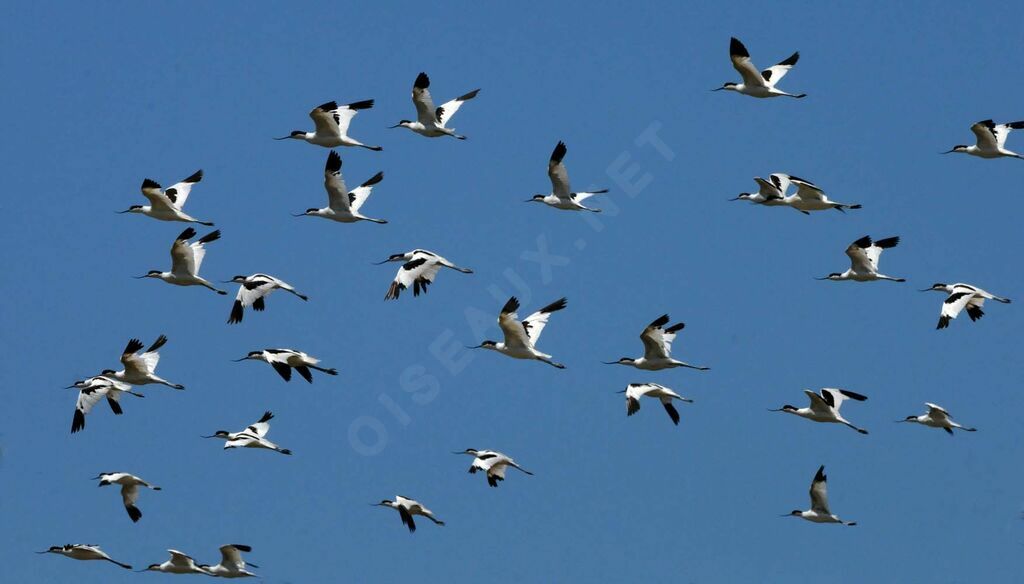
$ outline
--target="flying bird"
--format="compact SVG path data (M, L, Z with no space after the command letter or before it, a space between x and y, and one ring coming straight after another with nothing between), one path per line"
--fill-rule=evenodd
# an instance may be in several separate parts
M415 80L412 92L412 99L417 111L417 121L403 120L390 128L404 127L420 135L432 138L444 136L451 136L463 141L467 137L457 134L454 129L446 126L465 102L475 97L481 89L476 89L445 103L441 107L435 108L429 89L430 80L426 73L421 72Z
M412 285L414 297L427 292L428 285L432 284L438 273L443 266L470 275L474 270L457 266L446 259L430 251L421 249L415 249L405 253L393 254L388 258L374 265L379 265L390 262L404 262L398 271L385 296L385 300L397 299L402 291Z
M727 82L713 91L727 90L758 98L765 98L783 96L795 98L804 98L806 94L792 94L775 88L779 82L795 65L799 59L799 51L795 53L786 59L773 66L760 72L752 62L749 53L743 44L737 38L731 38L730 47L730 58L734 67L741 76L743 83Z
M160 335L144 352L138 353L144 346L139 339L133 338L129 340L120 358L122 364L124 368L119 371L108 369L103 370L100 375L114 380L133 385L161 384L179 390L186 389L183 385L170 382L155 375L155 370L160 360L159 350L167 341L166 335Z
M292 451L280 447L266 438L270 428L269 422L274 416L272 412L266 411L260 419L241 431L232 433L222 430L216 431L214 435L206 436L202 438L218 438L226 440L224 449L239 448L258 448L272 450L287 455L291 455Z
M640 398L645 397L658 398L674 424L679 425L680 417L672 401L679 400L688 403L693 403L692 399L682 397L674 391L657 383L630 383L625 390L618 391L626 395L627 416L631 416L640 410Z
M303 140L311 144L329 148L342 146L351 147L360 147L375 151L383 150L382 146L369 146L358 141L347 135L352 120L359 111L372 108L375 100L370 99L339 106L335 101L327 102L310 111L309 116L315 124L315 132L309 132L298 130L292 131L289 135L274 139L279 140L290 139Z
M219 564L212 566L203 564L198 567L213 576L227 578L259 577L259 576L247 570L246 566L257 568L259 567L247 562L242 558L241 553L248 553L253 550L250 546L242 544L230 544L224 545L219 548L222 558Z
M212 574L198 565L193 558L177 550L169 549L170 559L160 564L151 564L146 569L137 571L140 572L155 571L159 572L177 574L202 574L210 576Z
M190 243L189 240L195 236L196 232L194 228L188 227L175 240L171 247L172 269L166 272L151 270L144 275L136 278L152 278L159 279L167 283L180 286L203 286L221 295L227 295L225 291L217 289L208 281L198 275L203 260L206 252L205 245L220 238L221 232L216 230L205 235L197 241Z
M338 375L338 371L333 368L324 368L319 366L319 359L310 356L303 352L291 349L265 349L256 351L252 351L246 356L234 361L254 360L266 362L272 366L285 381L291 381L291 370L295 369L307 382L312 383L312 374L310 370L314 369L330 375Z
M903 420L899 420L896 422L916 423L935 428L941 428L951 435L954 435L953 428L969 432L975 432L977 428L966 427L952 420L948 411L936 404L925 402L928 411L924 414L917 416L908 416Z
M402 523L408 527L410 533L415 532L416 528L413 518L415 516L423 516L437 524L444 527L445 523L434 516L433 512L425 507L420 503L410 498L398 495L394 501L383 500L373 506L380 506L389 507L398 511L401 517Z
M559 209L568 210L584 210L594 212L601 212L601 210L584 206L582 202L593 195L607 193L609 189L604 189L588 192L572 192L566 167L562 161L567 151L565 144L559 141L552 153L548 165L548 175L552 184L552 193L547 195L537 194L525 202L540 202Z
M788 176L780 173L776 173L769 176L767 180L761 177L754 177L754 181L758 184L759 189L757 193L742 192L735 197L728 200L732 201L743 200L762 205L769 206L790 206L785 204L785 193L789 186Z
M325 168L325 188L328 194L328 206L323 208L309 208L305 212L293 215L297 217L308 216L321 217L343 223L351 223L361 221L368 221L380 224L386 224L387 220L368 217L360 213L360 209L369 197L375 185L381 182L383 178L383 172L379 172L356 188L349 191L341 175L342 159L333 149L329 154Z
M138 522L142 515L141 511L135 506L138 497L139 487L145 487L157 491L161 490L161 487L152 485L138 477L125 472L105 472L100 474L94 479L99 479L99 487L106 486L112 484L117 484L121 486L121 495L124 506L129 516L133 522Z
M498 323L504 335L504 342L498 342L491 340L485 340L481 344L471 348L479 348L491 350L516 359L537 360L548 364L560 369L564 369L565 365L552 361L552 356L538 350L535 346L552 313L566 308L567 299L563 297L533 313L520 322L516 313L520 306L518 299L513 296L506 303L499 314Z
M796 510L785 516L791 516L800 517L808 521L819 523L836 523L851 526L856 525L856 522L844 521L830 512L827 494L827 477L824 473L824 467L822 464L819 468L814 478L810 489L811 509L806 511Z
M520 466L510 457L500 452L488 450L478 450L470 448L454 454L465 454L475 457L468 471L472 475L482 470L486 475L488 484L492 487L497 487L499 482L504 480L506 470L510 467L515 468L528 475L534 474Z
M652 321L639 336L644 346L644 356L639 358L623 357L616 361L603 363L628 365L639 369L652 371L678 367L682 367L706 371L708 367L693 365L671 358L671 347L677 333L685 327L684 322L677 323L667 328L663 328L669 321L669 316L665 314Z
M105 398L114 414L119 415L124 414L119 402L121 394L126 393L138 397L144 397L144 395L132 391L129 384L110 378L102 376L97 376L82 380L76 381L66 389L74 388L79 390L75 411L71 428L71 433L77 433L85 428L85 417L98 402Z
M957 318L961 311L966 310L971 320L976 321L985 315L982 308L986 299L1008 304L1011 300L990 293L974 286L963 283L946 284L942 283L935 283L929 288L921 291L940 291L948 294L942 305L939 320L936 329L948 328L950 320Z
M897 282L905 282L905 278L897 278L881 274L878 270L878 263L883 250L895 247L900 241L899 237L890 237L875 241L869 236L864 236L849 245L845 252L851 261L851 268L842 273L831 273L825 277L816 279L821 280L841 281L850 280L861 282L865 282L881 280L887 280Z
M1020 159L1024 159L1023 156L1007 149L1004 146L1011 131L1017 129L1024 129L1024 121L1019 121L1000 124L995 124L993 120L989 119L975 123L971 126L971 130L977 138L976 145L957 145L943 154L958 152L982 158L993 158L1008 157Z
M63 546L51 546L48 550L37 552L39 554L53 553L77 560L102 560L110 562L126 569L131 569L132 566L112 559L112 558L100 549L99 545L95 544L67 544Z
M133 213L142 214L163 221L175 221L201 224L208 226L213 226L214 222L202 221L184 213L183 208L193 186L202 180L204 171L198 170L191 176L165 190L156 182L150 179L144 179L141 188L142 194L150 201L150 205L133 205L121 213Z
M848 399L862 402L867 400L866 396L847 390L831 388L823 388L819 393L809 390L804 390L810 401L810 407L800 408L787 404L780 408L769 411L784 412L817 422L843 424L862 434L868 434L867 430L857 427L845 419L839 411L843 403Z
M298 292L294 287L280 279L266 274L259 273L248 276L236 275L229 282L240 284L228 321L229 324L242 322L245 308L250 306L256 311L263 311L265 307L265 298L275 290L284 290L298 297L304 301L308 300L307 296Z

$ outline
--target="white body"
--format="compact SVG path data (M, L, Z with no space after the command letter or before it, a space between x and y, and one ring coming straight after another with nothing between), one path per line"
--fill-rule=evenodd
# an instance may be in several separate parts
M179 286L202 286L222 295L227 295L225 291L218 289L205 279L198 275L206 252L205 245L220 238L220 231L216 230L191 243L187 241L196 235L195 229L189 227L178 236L172 245L170 252L172 263L171 271L162 272L154 270L141 277L159 279L167 283Z
M648 325L641 334L640 338L644 346L644 357L634 358L625 357L615 362L606 362L606 364L619 364L631 366L638 369L652 371L681 367L702 370L709 370L708 367L692 365L678 360L671 357L671 347L677 333L685 327L685 323L677 323L666 329L662 327L670 321L666 313Z
M510 467L515 468L528 475L533 475L533 473L525 469L517 464L514 459L498 451L469 449L459 454L467 454L474 457L468 472L474 474L479 471L483 471L487 478L488 484L492 487L497 487L499 482L504 480L505 476L505 471Z
M743 83L727 83L716 90L727 90L758 98L767 98L783 96L797 98L803 98L806 94L790 94L775 87L800 59L798 52L777 64L760 72L752 62L745 46L737 38L732 38L730 45L730 59L734 68L741 76Z
M272 450L283 454L290 455L291 451L283 448L266 438L270 428L269 420L274 417L272 412L268 411L258 421L248 426L243 431L233 432L219 431L213 435L205 438L218 438L226 440L224 449L241 448L252 448Z
M132 569L131 565L125 564L112 559L112 558L100 549L99 545L95 544L67 544L63 546L52 546L48 550L37 552L41 554L50 553L61 555L72 559L85 561L92 560L102 560L110 562L126 569Z
M275 290L284 290L298 297L304 301L308 300L308 297L300 293L288 283L278 278L267 274L258 273L243 277L237 276L231 280L240 285L227 323L237 323L242 321L244 314L244 309L250 307L257 311L265 310L265 298Z
M541 361L560 369L565 369L564 365L552 361L552 356L538 350L535 346L552 313L564 309L566 305L566 299L562 298L533 313L520 322L516 313L519 307L519 303L517 297L511 297L506 303L498 317L498 323L504 335L504 342L486 341L477 347L495 351L507 356L517 359Z
M927 413L917 416L909 416L900 422L917 423L923 425L944 430L952 436L954 428L970 432L976 432L975 428L964 426L952 420L951 416L945 409L938 405L926 402L925 404L928 409Z
M133 385L160 384L180 390L184 389L183 385L172 383L154 374L160 359L159 350L167 341L166 336L160 335L146 351L141 353L136 352L142 349L143 345L138 339L131 339L127 344L120 358L122 364L124 368L120 371L104 370L102 376Z
M545 195L536 195L526 202L540 202L552 207L564 210L599 212L602 210L584 206L582 202L596 194L608 193L606 189L589 192L572 192L566 167L563 160L567 150L565 144L560 140L553 151L548 164L548 175L552 185L552 193Z
M948 152L957 152L988 159L1006 157L1024 159L1021 155L1005 148L1005 144L1009 135L1012 130L1024 128L1024 121L1020 121L1000 124L996 124L990 119L978 122L972 125L971 129L977 139L975 145L958 145Z
M203 565L199 567L213 576L227 578L260 577L258 575L251 572L246 569L247 563L241 556L241 552L251 552L251 547L246 545L238 544L228 544L219 548L222 558L221 562L215 566Z
M142 194L151 202L148 206L135 205L121 213L136 213L164 221L174 221L195 223L212 226L212 222L199 220L185 213L183 208L193 186L202 180L203 176L202 169L180 182L174 184L166 190L162 190L159 184L149 179L145 179L141 188Z
M788 405L775 411L779 411L795 415L812 421L824 423L836 423L845 425L862 434L867 434L867 431L854 425L845 419L840 413L841 405L847 400L866 401L866 396L845 390L832 388L823 388L819 394L809 390L804 390L810 401L809 407L797 408Z
M290 349L271 348L253 352L238 361L253 360L265 362L271 365L286 382L291 380L291 370L295 369L307 382L312 383L312 376L310 368L331 375L337 375L337 370L332 368L326 368L319 366L320 360L301 351Z
M808 521L816 523L834 523L852 526L856 525L856 522L852 522L844 521L830 511L827 493L827 477L824 473L822 465L818 470L814 478L809 492L811 503L811 509L803 511L794 511L789 515L800 517Z
M359 111L372 108L374 103L372 99L340 105L333 101L321 105L310 111L309 116L315 124L315 132L295 131L288 135L277 140L290 139L302 140L311 144L328 148L341 147L360 147L376 151L382 150L381 146L369 146L347 135L352 120Z
M177 550L169 549L170 559L160 564L154 564L147 567L145 571L153 571L176 574L196 574L213 575L202 568L189 556Z
M331 151L325 166L325 179L324 183L328 196L328 206L320 209L313 208L295 216L311 216L320 217L343 223L352 223L362 221L368 221L380 224L386 224L387 220L368 217L360 213L360 209L370 196L375 185L383 180L383 172L379 172L355 189L349 191L343 179L341 172L342 160L335 151Z
M848 246L845 252L851 262L851 267L843 273L834 273L824 278L819 278L835 281L841 281L850 280L860 282L866 282L884 280L899 282L905 282L903 278L892 277L879 272L878 264L883 250L896 246L899 242L900 237L891 237L875 241L870 236L864 236Z
M972 321L980 319L984 314L982 308L986 299L1004 303L1011 303L1010 299L998 296L972 285L964 283L946 284L939 283L932 286L928 291L941 291L948 294L941 307L939 320L936 329L948 328L950 320L956 319L961 312L966 309Z
M429 77L422 71L416 78L412 92L412 99L417 111L417 121L411 121L404 120L392 127L404 127L419 135L432 138L450 136L462 140L467 138L456 133L454 129L446 126L465 102L475 97L480 90L476 89L450 101L446 102L439 108L435 108L429 89L430 82Z
M413 516L420 516L425 517L436 524L443 526L444 522L436 518L431 510L428 509L417 501L410 498L398 495L394 501L384 500L376 506L385 506L397 510L400 514L401 519L404 525L406 525L410 532L415 532L416 528Z
M142 513L135 505L138 498L139 491L139 487L143 487L158 491L162 488L152 485L137 476L122 472L114 472L112 473L102 473L96 477L99 481L100 487L112 484L116 484L121 486L120 492L123 504L129 516L133 522L137 522L141 518Z

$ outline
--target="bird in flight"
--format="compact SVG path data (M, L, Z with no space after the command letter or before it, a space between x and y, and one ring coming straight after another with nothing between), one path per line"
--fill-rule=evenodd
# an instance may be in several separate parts
M827 477L824 473L823 464L818 470L812 482L810 490L811 509L806 511L794 510L783 517L790 516L800 517L808 521L819 523L836 523L855 527L856 522L844 521L830 511L827 493Z
M383 500L373 506L380 506L389 507L398 511L403 524L406 525L410 533L417 531L413 516L419 516L424 517L443 527L445 523L434 516L433 512L425 507L417 501L410 498L398 495L394 501L388 500Z
M601 210L584 206L582 202L593 195L607 193L609 189L604 189L587 192L572 192L566 167L563 160L567 150L564 142L559 141L552 153L548 165L548 175L552 185L552 191L549 195L537 194L524 202L539 202L558 209L579 211L584 210L594 212L601 212Z
M994 300L1001 303L1011 303L1011 299L997 296L977 287L963 283L946 284L942 283L935 283L930 287L921 291L939 291L948 294L941 308L937 329L943 329L948 327L951 320L955 319L965 308L971 321L976 321L985 315L982 309L985 300Z
M248 276L240 275L234 276L229 282L240 284L228 321L229 325L243 321L244 309L250 306L256 311L263 311L265 307L265 298L277 289L284 290L298 297L304 301L308 300L307 296L298 292L294 287L280 279L266 274L259 273Z
M195 228L189 227L182 232L175 240L170 251L172 262L172 267L170 271L151 270L144 275L136 278L152 278L159 279L167 283L179 286L203 286L221 295L226 295L227 292L216 288L208 281L198 275L203 260L206 252L205 245L219 239L221 235L220 230L216 230L205 235L194 243L188 241L196 235Z
M235 361L255 360L265 362L271 365L285 381L290 381L292 368L299 373L308 383L312 383L312 376L311 369L319 371L334 376L338 375L338 371L333 368L325 368L318 365L320 360L303 352L292 349L270 349L252 351L246 356Z
M680 417L673 403L674 399L688 403L693 403L692 399L682 397L674 391L662 385L655 383L631 383L625 389L618 392L626 395L627 416L632 416L640 410L640 398L645 397L658 398L674 424L679 425Z
M160 384L183 391L183 385L170 382L155 375L155 370L160 360L159 350L166 344L168 338L164 335L160 335L144 352L138 353L144 346L139 339L133 338L129 340L120 358L122 364L124 368L119 371L108 369L103 370L99 375L118 381L134 385Z
M977 428L966 427L952 420L950 415L947 410L936 404L925 402L925 406L929 409L926 413L918 416L908 416L903 420L899 420L896 422L916 423L935 428L941 428L951 435L954 435L953 428L969 432L975 432Z
M242 558L241 553L248 553L253 550L250 546L242 544L229 544L219 547L222 559L219 564L213 566L202 564L198 567L213 576L228 578L259 577L258 575L251 572L246 569L247 566L257 568L259 567L247 562Z
M360 147L375 151L383 150L382 146L372 146L364 144L348 136L348 130L353 118L361 111L372 108L375 101L371 99L345 104L340 106L334 101L327 102L313 109L309 114L315 125L315 132L310 132L299 130L292 131L289 135L274 139L279 140L291 139L302 140L312 144L328 148L343 146L348 147Z
M374 265L380 265L391 262L403 262L391 284L385 296L385 300L397 299L402 291L412 285L414 297L427 292L428 285L432 284L441 268L444 267L468 274L474 273L471 269L459 267L433 252L422 249L415 249L409 252L393 254L386 259Z
M63 546L51 546L49 549L35 553L42 554L51 553L65 556L72 559L81 560L101 560L110 562L126 569L131 569L132 566L112 559L110 556L100 549L99 545L95 544L67 544Z
M171 558L160 564L151 564L146 569L137 571L140 572L154 571L175 574L196 574L213 575L199 566L193 558L177 550L168 549Z
M85 428L85 417L98 402L105 398L110 408L115 415L122 415L123 411L119 402L121 394L125 393L138 397L145 396L131 390L131 386L127 383L103 376L96 376L84 380L80 380L67 387L67 389L78 389L79 393L73 418L71 433L77 433Z
M465 141L465 136L456 133L454 129L447 126L451 119L466 101L473 99L479 93L480 89L476 89L445 103L436 109L429 90L430 80L426 73L420 72L415 80L412 92L412 99L417 111L417 121L402 120L390 128L404 127L422 136L433 138L445 136L449 136Z
M520 321L516 312L520 306L518 299L513 296L506 303L499 314L498 323L504 335L504 342L485 340L479 345L469 348L480 348L495 351L515 359L536 360L546 363L560 369L566 368L563 364L552 361L552 356L538 350L535 346L552 313L562 310L566 307L567 298L562 298L542 308Z
M841 281L850 280L861 282L884 280L899 282L905 282L905 278L898 278L881 274L878 270L878 263L883 250L897 246L900 240L898 236L885 238L875 241L869 236L864 236L849 245L845 252L851 261L851 268L842 273L831 273L825 277L815 279L822 280Z
M133 213L142 214L163 221L175 221L201 224L207 226L214 226L213 222L199 220L185 213L183 208L193 186L202 180L204 171L198 170L189 177L165 190L156 182L150 179L144 179L141 188L142 194L150 201L150 205L133 205L120 213Z
M1018 121L1000 124L995 124L993 120L989 119L977 122L971 126L971 131L976 135L976 145L957 145L943 154L954 153L963 153L982 158L995 158L1006 157L1024 159L1023 156L1005 148L1005 144L1011 131L1018 129L1024 129L1024 121Z
M223 449L240 448L256 448L272 450L287 455L291 455L292 451L280 447L266 438L270 428L269 422L274 416L272 412L266 411L258 421L248 426L244 430L232 433L222 430L216 431L214 435L206 436L202 438L217 438L227 440Z
M796 94L788 93L776 88L777 84L795 65L799 59L799 51L795 53L786 59L760 72L752 62L749 53L744 45L737 39L733 37L730 42L730 58L734 67L741 76L743 83L727 82L713 91L727 90L758 98L766 98L782 96L797 98L804 98L806 94Z
M351 223L361 221L368 221L380 224L386 224L387 220L368 217L360 213L360 209L369 197L375 185L383 181L383 172L379 172L356 188L349 191L341 175L342 159L333 149L329 154L325 168L325 188L328 194L328 206L323 208L309 208L305 212L292 215L298 217L306 216L321 217L343 223Z
M644 356L639 358L623 357L616 361L603 363L628 365L639 369L652 371L678 367L684 367L704 371L709 370L708 367L693 365L671 358L671 347L677 333L685 327L684 322L677 323L667 328L662 328L669 323L669 316L665 314L652 321L639 336L644 346Z
M510 467L515 468L528 475L534 474L520 466L510 457L498 451L480 450L469 448L462 451L454 452L454 454L463 454L475 457L468 471L471 475L483 470L486 476L488 484L492 487L497 487L499 482L504 480L506 470Z
M121 486L121 495L124 506L129 516L133 522L138 522L142 515L141 511L135 506L139 492L139 487L145 487L157 491L161 490L161 487L152 485L138 477L128 473L120 472L103 472L93 479L99 479L99 487L116 484Z
M845 419L840 413L840 407L846 400L867 401L866 396L847 390L831 388L824 388L818 393L805 389L804 392L810 400L810 407L800 408L787 404L780 408L769 411L784 412L817 422L843 424L862 434L868 434L867 430L857 427Z

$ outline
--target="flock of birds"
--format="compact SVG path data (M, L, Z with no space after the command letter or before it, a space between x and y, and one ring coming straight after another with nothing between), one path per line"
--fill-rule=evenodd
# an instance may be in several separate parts
M157 376L156 369L167 338L161 334L147 349L139 339L130 339L121 355L121 370L103 369L99 374L70 385L79 392L70 432L83 431L92 408L104 398L115 415L123 414L119 399L125 395L144 397L133 388L156 384L183 391L184 386ZM520 319L518 298L512 296L497 315L503 340L485 340L474 348L490 350L515 359L539 361L560 369L566 367L536 346L552 315L566 308L566 298L561 298ZM833 209L842 212L859 209L862 205L834 202L816 184L791 174L773 173L766 179L757 176L758 193L742 193L733 200L745 200L758 205L789 207L806 214ZM343 223L363 221L384 224L388 221L363 215L361 210L384 175L380 171L350 191L343 178L341 157L331 149L324 170L324 185L329 199L326 208L311 208L294 216L320 217ZM341 105L330 101L310 111L314 131L296 130L278 140L300 140L325 148L358 147L380 152L383 147L364 144L349 135L350 126L358 112L374 107L373 99ZM180 286L203 286L223 296L228 293L199 275L207 246L221 238L219 229L200 236L190 225L172 241L170 271L152 270L138 278L152 278ZM416 120L402 120L391 128L405 128L424 137L467 139L449 126L453 117L466 102L478 96L479 88L435 107L429 90L430 78L421 72L413 83L412 100L417 110ZM783 91L777 85L799 61L799 52L765 70L757 70L742 42L731 39L730 57L743 82L730 82L716 88L758 98L807 96ZM425 293L443 267L466 274L473 272L427 249L389 255L382 263L397 262L401 264L387 289L385 300L397 299L410 287L414 296ZM150 205L133 205L121 213L136 213L160 220L213 226L212 222L198 219L184 212L185 201L204 176L201 170L165 189L153 180L145 179L140 190ZM681 322L670 325L665 313L642 330L643 355L606 362L648 371L681 368L709 370L672 357L672 342L685 325ZM142 570L233 578L255 576L241 554L252 551L248 545L231 544L220 547L221 561L217 565L202 564L178 550L168 550L170 559ZM850 268L818 279L837 281L906 281L878 271L882 251L898 246L899 236L874 239L865 235L847 246ZM280 289L306 302L308 297L283 280L267 274L237 275L225 283L239 284L227 323L241 323L247 308L263 312L267 296ZM849 422L839 411L846 401L864 402L868 397L845 389L824 388L817 392L805 390L810 405L800 408L787 404L773 411L787 413L816 422L842 424L864 435L868 431ZM608 191L573 192L564 161L568 148L559 141L547 163L552 192L527 199L561 210L601 212L582 203L589 198ZM925 290L946 293L937 328L945 328L965 309L972 322L982 317L984 301L1011 302L972 285L937 283ZM297 349L271 348L252 351L236 361L254 360L267 363L287 382L294 371L311 384L314 372L335 376L338 370L321 366L319 359ZM985 158L1024 157L1004 148L1010 131L1024 128L1024 121L999 124L987 119L970 126L977 139L975 145L958 145L949 151ZM274 413L267 411L255 422L236 432L221 430L204 437L225 440L224 449L255 448L291 455L291 451L267 439ZM693 401L658 383L631 383L624 390L628 417L639 412L642 398L658 399L675 425L681 420L674 403ZM532 476L512 458L498 451L469 449L454 453L472 456L469 473L483 472L490 487L497 487L510 467ZM143 515L136 505L141 487L157 491L161 488L127 472L106 472L98 474L99 486L120 485L123 504L131 521L138 522ZM810 486L810 509L787 513L815 523L857 524L840 518L829 510L826 476L821 465ZM410 532L416 531L416 516L444 525L430 509L414 499L400 495L374 504L395 509ZM976 431L954 421L944 408L926 402L927 412L898 420L946 430ZM131 566L113 559L95 544L70 544L41 551L80 560L104 560L130 570Z

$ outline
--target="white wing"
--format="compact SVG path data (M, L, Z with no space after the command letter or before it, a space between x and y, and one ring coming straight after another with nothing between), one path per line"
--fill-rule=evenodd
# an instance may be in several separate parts
M563 158L566 152L566 148L563 142L559 141L552 153L548 166L548 175L552 184L552 192L559 198L566 199L570 197L570 184L567 170L563 162Z
M661 328L669 321L667 314L658 318L645 328L640 337L644 345L644 355L646 359L666 359L670 357L672 343L678 331L683 329L685 325L682 323L678 323L666 329Z
M341 129L341 125L342 117L338 109L336 102L331 101L313 109L309 114L315 125L315 133L327 136L339 136L345 133L351 118L349 115L345 120L345 130Z
M824 474L822 465L819 469L813 481L810 489L811 509L816 512L831 515L827 497L827 478Z
M530 337L524 324L519 321L516 311L519 307L518 300L513 296L506 304L499 315L498 323L503 332L505 345L510 348L514 347L519 348L523 347L528 348L532 347Z
M867 400L867 397L851 391L834 388L823 388L821 391L821 397L837 411L840 409L843 402L848 400L863 401Z
M133 505L137 501L138 495L138 486L134 483L122 485L121 492L123 503L126 507Z
M271 412L267 411L259 421L248 426L247 431L260 438L265 437L269 431L270 427L269 420L273 418L273 414Z
M759 185L759 189L758 193L767 200L778 199L782 198L783 194L779 187L774 183L766 180L760 177L755 177L754 180Z
M437 261L432 258L421 256L415 258L404 264L399 268L394 281L406 288L412 286L418 282L421 287L423 282L432 283L441 267Z
M813 412L820 415L830 416L832 408L820 395L813 391L809 390L804 390L804 393L810 398L810 406Z
M765 80L765 84L771 87L775 86L792 68L796 64L799 59L799 52L796 52L788 58L775 65L772 66L761 72L761 76Z
M977 139L977 146L984 150L996 150L1000 148L1005 141L1008 131L1008 127L1003 133L1002 137L1000 138L997 128L1001 127L994 124L993 120L983 120L972 125L971 128Z
M925 404L929 411L928 412L929 416L936 420L943 420L949 418L949 413L943 408L935 404L926 402Z
M955 319L959 314L971 301L975 297L973 292L954 289L952 293L944 300L941 309L940 317L946 319Z
M87 388L80 390L76 404L76 409L84 415L89 413L95 404L105 398L110 392L110 388L106 386Z
M770 181L779 189L781 195L785 196L791 184L791 179L790 175L782 173L774 173L769 176Z
M243 307L251 306L257 299L267 296L275 289L276 283L273 281L260 278L240 284L238 292L235 299L240 302Z
M869 235L859 239L849 246L845 252L851 260L851 266L854 271L862 273L875 273L877 269L871 255L869 255L869 250L875 247Z
M538 340L550 317L551 313L564 309L566 305L566 298L561 298L530 315L523 321L522 326L528 336L530 345L531 346L535 345Z
M437 118L440 125L444 127L461 107L463 103L475 97L479 91L479 88L445 103L436 111Z
M234 545L224 545L219 548L222 558L221 564L226 567L230 567L237 571L245 568L245 562L241 556L240 549ZM247 549L251 549L246 546Z
M325 167L324 178L324 185L329 197L329 207L336 212L348 213L350 210L348 192L341 173L342 162L340 156L333 149L329 154Z
M374 185L378 184L383 178L383 172L379 172L350 192L347 199L352 212L358 212L361 207L369 197L372 192Z
M429 127L437 122L436 111L429 89L430 80L426 74L421 72L416 78L412 92L412 99L417 111L418 121L422 124Z
M171 549L167 549L171 556L170 560L173 565L184 567L190 566L194 561L191 557L179 551Z
M173 211L175 206L168 197L161 189L159 184L149 179L145 179L142 185L141 190L142 194L149 200L154 211L158 210Z
M808 201L824 201L827 197L821 189L808 181L796 177L790 176L791 182L797 186L797 191L796 195L803 200Z
M172 273L179 275L194 275L197 273L195 256L195 249L185 240L176 240L172 245L171 251L172 265Z
M173 205L180 210L184 207L193 185L201 181L203 177L203 172L201 169L182 181L171 186L164 193L166 198L170 199Z
M738 39L732 38L730 46L730 58L734 68L738 71L742 78L745 85L752 87L758 86L762 87L766 86L765 81L761 74L753 64L750 59L749 53L743 44Z

